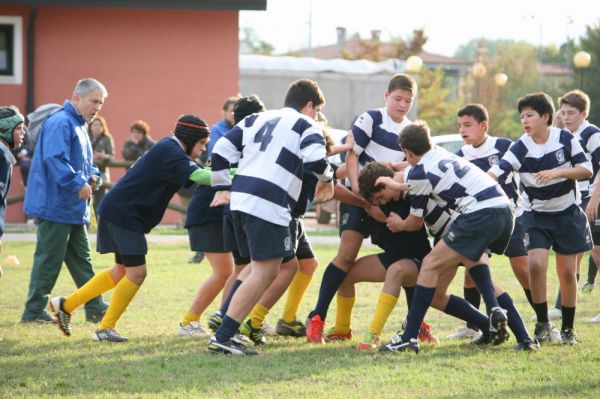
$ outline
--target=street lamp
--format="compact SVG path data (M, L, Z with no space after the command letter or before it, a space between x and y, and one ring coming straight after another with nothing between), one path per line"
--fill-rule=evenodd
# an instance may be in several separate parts
M481 81L487 73L487 68L484 63L478 61L478 62L474 63L471 69L471 73L475 80L476 94L476 102L482 102L482 88Z
M416 73L420 71L423 65L423 61L420 57L416 55L411 55L413 56L409 56L406 60L406 71L410 73Z
M583 74L584 70L590 66L591 62L591 55L584 51L579 51L574 55L573 60L575 67L579 70L580 76L580 82L579 87L582 91L583 87Z
M494 81L496 85L497 86L501 88L505 86L507 84L508 76L504 73L497 73L494 77Z

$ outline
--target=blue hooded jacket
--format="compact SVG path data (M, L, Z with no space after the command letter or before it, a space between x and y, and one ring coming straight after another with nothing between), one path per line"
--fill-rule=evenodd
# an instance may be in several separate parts
M92 175L101 175L98 169L93 163L92 149L87 130L87 124L69 100L64 102L63 108L50 116L42 126L36 144L28 181L28 187L24 205L25 214L60 223L81 225L90 223L90 212L87 200L79 199L78 193L82 186L89 181Z

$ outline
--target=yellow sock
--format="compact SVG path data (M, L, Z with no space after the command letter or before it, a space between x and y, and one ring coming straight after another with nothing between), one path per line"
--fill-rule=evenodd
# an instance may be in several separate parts
M393 310L398 300L398 298L384 292L381 292L379 298L375 313L370 326L369 331L370 331L378 335L381 335L384 326L389 316Z
M190 324L192 322L198 322L200 319L201 315L199 315L195 313L190 310L188 310L183 316L181 323L182 326L186 326Z
M288 288L288 294L282 318L285 322L290 323L296 320L296 315L301 302L312 279L312 275L306 274L298 270Z
M119 319L137 292L140 286L135 284L128 279L125 275L115 287L109 307L98 328L103 329L110 328L114 329Z
M76 308L94 298L115 287L115 284L112 278L110 269L105 269L97 274L85 284L66 298L63 304L63 309L68 313L72 313Z
M336 317L334 329L336 333L346 334L346 333L350 332L350 328L352 312L355 301L355 297L348 297L350 298L343 297L338 294L336 298L337 298L337 304Z
M255 306L250 313L249 316L251 322L251 326L254 328L261 328L265 319L268 314L270 310L259 304L256 304Z

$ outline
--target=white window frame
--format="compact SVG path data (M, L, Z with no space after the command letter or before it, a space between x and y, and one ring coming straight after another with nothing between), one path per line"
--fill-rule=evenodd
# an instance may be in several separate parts
M14 29L13 42L13 75L0 75L0 84L23 84L23 19L19 16L0 16L0 24L5 25L13 25Z

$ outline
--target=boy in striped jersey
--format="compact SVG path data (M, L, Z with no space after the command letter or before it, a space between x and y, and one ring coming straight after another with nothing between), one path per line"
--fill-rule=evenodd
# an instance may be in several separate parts
M498 164L494 165L488 173L501 181L512 172L518 173L525 193L523 223L528 250L530 283L536 316L535 338L541 341L548 341L553 327L548 318L547 291L546 278L550 246L556 253L556 266L561 290L562 318L561 336L563 343L572 345L578 342L574 329L574 320L577 294L576 267L577 254L592 249L591 234L586 216L578 205L579 193L576 180L592 177L592 166L576 137L568 131L551 127L554 111L552 100L546 93L534 93L519 99L517 106L525 132L511 147Z
M487 110L482 104L469 104L458 111L458 129L465 144L456 154L471 162L485 172L500 160L512 143L511 139L488 136L488 127L489 119ZM524 236L522 225L522 207L520 207L520 199L517 182L514 176L510 177L501 187L509 198L515 214L515 227L505 254L509 257L513 272L522 287L529 302L532 306L531 293L529 286L529 277L527 265L527 250L523 242ZM475 307L479 308L481 297L468 273L465 273L464 292L464 298ZM472 326L468 325L448 337L449 339L474 338L478 333Z
M582 202L581 206L585 211L589 221L594 245L588 260L588 277L582 288L582 292L591 292L595 285L595 279L597 272L597 264L600 264L600 219L598 219L598 206L600 202L600 191L595 183L600 167L600 128L587 121L590 105L590 100L587 94L579 90L575 90L567 93L559 99L560 110L559 112L564 122L565 128L572 132L579 140L586 154L592 163L593 175L589 180L583 180L579 182L582 196Z
M358 177L361 168L368 162L373 161L397 163L404 160L404 155L397 142L398 136L403 127L410 123L406 115L410 110L417 88L415 80L407 74L397 74L392 77L384 94L385 108L369 110L358 117L352 128L352 133L355 143L352 151L348 152L346 164L352 191L359 195ZM363 240L378 223L368 215L364 209L346 204L340 204L340 235L341 239L338 252L326 269L323 276L316 306L309 314L306 335L309 342L320 344L324 342L323 333L324 324L329 306L334 296L348 272L355 262ZM349 303L338 303L337 312L348 312L351 308ZM344 337L339 336L335 339L350 339L352 332L348 331Z
M250 274L236 291L216 333L209 342L208 351L238 355L256 355L255 351L247 349L242 343L233 338L244 319L276 276L282 259L292 254L292 245L289 228L291 219L290 210L297 202L301 189L303 168L310 170L319 177L315 192L316 199L328 199L333 193L333 173L326 157L325 141L321 129L314 120L325 101L317 82L305 79L292 83L286 96L284 108L249 116L231 130L215 144L212 155L212 184L218 190L211 205L216 206L229 203L239 249L242 254L250 255L252 268ZM231 183L228 173L229 165L240 162L235 177Z
M503 253L511 236L514 222L509 200L497 183L474 165L439 147L432 147L428 127L424 121L407 126L401 133L399 142L411 167L405 173L404 184L399 184L388 178L376 181L398 189L408 190L411 206L410 215L402 222L404 230L413 230L422 225L431 197L439 206L446 207L458 214L448 231L425 258L420 271L411 307L407 317L407 325L403 334L397 334L390 343L382 347L382 351L420 351L416 336L427 310L431 305L450 314L479 326L485 331L478 343L500 344L508 339L507 322L516 334L518 342L517 350L533 350L538 346L529 336L520 317L509 295L493 284L484 252L488 249L496 253ZM489 319L459 298L446 295L446 289L459 264L466 267L481 293L488 310Z

